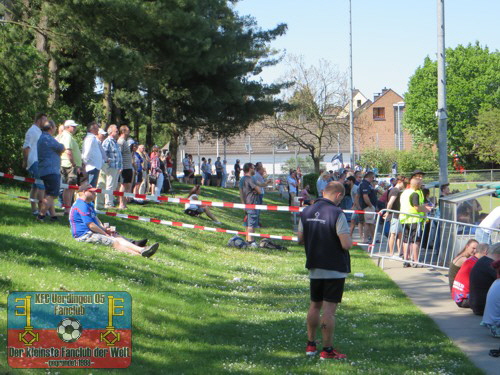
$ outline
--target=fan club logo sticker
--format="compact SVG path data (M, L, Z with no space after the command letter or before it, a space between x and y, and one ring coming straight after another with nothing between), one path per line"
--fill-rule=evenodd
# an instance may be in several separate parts
M7 353L9 365L14 368L125 368L130 365L132 353L131 312L131 295L126 292L10 292L8 299L8 342Z

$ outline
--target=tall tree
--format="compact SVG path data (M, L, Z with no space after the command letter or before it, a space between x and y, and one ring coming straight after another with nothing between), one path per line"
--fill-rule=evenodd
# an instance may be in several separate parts
M487 47L483 47L477 44L465 46L460 45L453 49L447 49L447 95L448 117L448 145L450 149L459 154L462 160L469 166L474 166L479 161L473 152L473 144L470 139L465 136L468 131L476 126L479 112L481 108L500 108L500 55L498 51L491 52ZM408 91L405 96L406 108L404 120L404 127L408 129L417 143L435 144L438 138L436 113L437 105L437 63L427 57L422 66L418 68L410 79Z
M491 168L495 165L500 166L500 108L495 108L491 109L481 109L477 121L477 127L472 127L468 128L466 133L467 141L473 145L473 150L479 160L488 163L492 163Z
M286 104L282 107L283 111L271 119L264 120L264 126L274 128L277 132L281 142L291 146L297 146L308 151L314 163L315 173L319 173L320 163L328 149L339 142L341 138L345 139L348 132L348 117L341 116L348 102L348 94L346 74L339 71L327 61L321 60L317 66L306 66L302 58L292 56L289 61L290 70L286 73L286 78L292 82L286 91L283 100Z

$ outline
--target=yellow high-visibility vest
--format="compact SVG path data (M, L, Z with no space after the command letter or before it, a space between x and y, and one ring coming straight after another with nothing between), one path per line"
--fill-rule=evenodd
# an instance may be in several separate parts
M424 201L423 193L421 189L415 191L414 189L409 188L404 190L400 197L400 211L405 213L417 215L422 216L422 218L417 217L403 214L400 214L399 219L402 224L408 224L421 222L425 220L425 213L420 212L411 205L410 199L411 195L415 192L419 195L419 205L423 205Z

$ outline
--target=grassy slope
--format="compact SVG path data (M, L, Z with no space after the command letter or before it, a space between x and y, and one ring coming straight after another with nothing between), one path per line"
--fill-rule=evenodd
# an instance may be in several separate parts
M476 374L480 373L427 316L423 315L384 273L359 249L352 250L353 272L364 272L365 278L348 277L343 302L338 312L335 345L349 356L347 361L323 363L317 359L307 359L304 354L305 334L305 315L308 305L308 283L302 247L290 244L288 252L254 249L235 249L224 247L230 235L178 228L121 219L103 218L131 238L147 237L162 244L159 253L151 260L123 255L104 247L81 244L71 238L66 219L57 224L39 224L30 216L27 202L0 196L0 329L0 373L45 373L44 370L9 370L6 364L6 303L8 290L126 290L133 296L133 365L127 370L114 370L118 373L167 374L222 374L226 373L255 374L324 374L328 373L357 374L422 374L427 373ZM131 207L130 212L146 216L212 226L207 219L190 217L182 214L182 206L173 204L150 205ZM290 235L290 214L264 212L262 232ZM242 211L234 209L213 209L225 228L241 229ZM205 188L202 198L237 201L236 191ZM64 370L65 373L103 373L110 370ZM10 189L15 195L28 195L18 189ZM268 195L267 202L280 203Z

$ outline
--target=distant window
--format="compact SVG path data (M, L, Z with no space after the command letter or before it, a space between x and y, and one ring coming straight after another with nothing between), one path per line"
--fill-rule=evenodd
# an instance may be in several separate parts
M285 143L278 143L280 144L276 144L276 150L279 151L288 151L288 145Z
M361 105L361 100L357 100L357 106L358 108L361 107L362 103Z
M385 120L385 108L383 107L375 107L377 108L373 108L373 119L377 121L384 120Z

